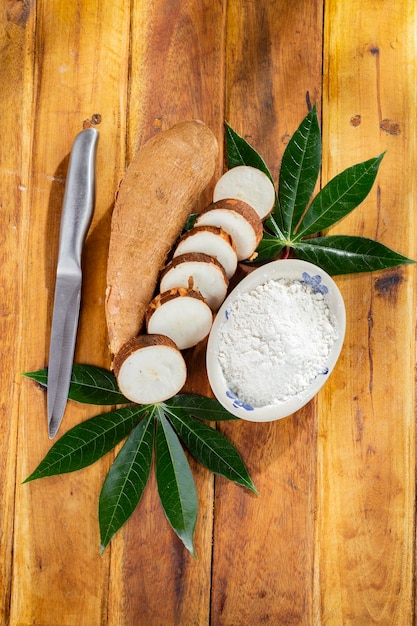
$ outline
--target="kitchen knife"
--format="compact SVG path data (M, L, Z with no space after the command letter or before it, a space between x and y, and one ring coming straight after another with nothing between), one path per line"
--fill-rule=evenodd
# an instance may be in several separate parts
M93 128L87 128L80 132L75 138L71 152L64 196L61 221L55 291L49 355L47 397L48 431L51 439L55 436L61 423L66 406L72 370L80 307L82 275L81 261L82 249L94 210L95 184L95 159L99 132Z

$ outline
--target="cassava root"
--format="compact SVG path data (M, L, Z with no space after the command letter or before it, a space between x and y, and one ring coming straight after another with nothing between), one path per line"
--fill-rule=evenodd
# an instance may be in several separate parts
M218 148L215 138L204 124L197 122L185 122L162 132L144 145L129 167L119 189L113 214L107 277L106 314L111 350L114 356L113 367L120 389L131 401L141 404L162 402L180 391L186 380L186 365L181 351L194 346L209 334L214 314L226 297L229 281L236 271L238 261L252 259L263 233L263 220L272 210L275 198L274 186L265 175L245 166L226 172L216 185L212 203L199 214L193 227L179 238L185 223L197 201L214 174ZM159 276L159 294L154 295ZM169 251L173 257L166 265Z
M232 198L242 200L251 206L258 214L262 221L271 213L275 203L275 189L273 183L264 172L256 168L245 165L241 165L233 168L224 173L216 183L213 194L213 201Z
M172 339L181 351L194 346L207 336L211 328L213 319L212 311L201 294L191 288L177 287L158 295L151 301L146 314L146 327L148 333L165 335Z
M151 404L164 401L179 392L185 383L187 373L184 358L174 342L166 336L155 334L137 336L127 342L117 354L114 360L114 370L120 390L128 399L139 404Z
M195 226L184 234L174 250L173 256L174 258L182 254L201 252L209 255L217 259L224 269L229 280L233 276L237 268L237 257L235 244L231 236L225 231L218 227L208 225L206 226Z
M219 227L226 231L232 238L235 244L238 261L250 259L259 243L262 237L263 231L262 221L256 211L249 205L243 201L236 199L224 199L212 203L196 218L195 226L209 225Z
M188 217L214 174L218 155L218 145L214 134L203 122L185 121L157 134L141 148L130 164L118 190L112 217L107 272L107 284L105 306L110 351L115 356L125 343L141 332L146 310L155 290L159 273L165 262L168 254L181 232Z
M194 289L200 292L207 302L210 308L215 311L219 308L225 298L229 282L223 267L214 257L201 253L186 253L173 258L171 262L166 266L162 272L160 280L160 287L162 292L179 286Z

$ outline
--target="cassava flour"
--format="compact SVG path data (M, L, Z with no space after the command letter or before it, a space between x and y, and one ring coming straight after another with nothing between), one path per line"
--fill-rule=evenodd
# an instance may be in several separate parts
M296 396L302 397L303 392L316 377L327 372L326 365L331 348L337 337L335 321L328 307L325 296L312 285L297 280L271 279L248 292L240 294L233 303L227 313L227 319L221 328L219 359L228 387L238 400L253 407L280 404Z

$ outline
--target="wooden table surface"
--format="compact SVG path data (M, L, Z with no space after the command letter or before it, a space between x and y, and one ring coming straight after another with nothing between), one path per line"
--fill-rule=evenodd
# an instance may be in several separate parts
M181 119L201 118L222 141L225 119L261 152L276 178L284 146L308 110L308 103L317 103L323 135L322 183L348 166L387 151L370 196L332 232L370 236L408 256L417 258L416 165L417 6L414 0L140 0L26 0L5 0L2 5L0 38L1 132L0 157L1 282L0 327L2 365L0 443L0 623L5 626L129 626L366 625L407 626L415 624L415 420L414 391L415 267L409 266L383 272L336 278L347 306L347 334L342 356L328 383L314 401L289 418L268 424L229 423L221 428L240 450L260 493L258 497L194 464L200 509L196 532L197 561L181 545L164 518L153 477L136 512L101 557L97 515L98 495L113 454L83 471L21 485L48 450L45 392L20 374L47 366L59 222L69 151L85 120L92 120L99 130L96 214L86 243L84 288L76 362L110 366L103 303L110 220L116 189L127 164L144 141ZM208 395L203 348L192 359L190 390ZM94 414L94 407L70 404L61 432ZM224 169L220 159L216 176Z

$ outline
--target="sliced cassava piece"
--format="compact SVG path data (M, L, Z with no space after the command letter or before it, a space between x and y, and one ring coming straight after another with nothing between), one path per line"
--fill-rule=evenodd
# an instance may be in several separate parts
M168 253L179 236L188 217L200 196L214 175L218 152L217 140L211 130L200 121L185 121L157 134L141 148L129 166L119 188L112 217L110 244L108 257L105 311L111 352L116 354L126 341L140 333L147 307L154 293L159 273L165 262Z
M183 350L194 346L207 336L210 331L213 320L212 311L201 294L194 290L183 287L178 287L157 295L151 302L146 313L146 320L147 332L153 334L164 334L174 341L179 350Z
M206 300L210 308L214 311L219 308L226 296L228 285L228 280L224 269L220 263L213 257L203 253L188 253L174 257L162 272L160 279L160 289L162 293L176 287L186 287L199 291Z
M173 341L169 338L160 334L147 334L136 337L127 342L117 354L114 360L114 371L120 391L131 401L140 404L151 404L164 401L178 393L185 384L187 371L183 356Z
M183 235L176 247L173 254L174 258L181 254L193 252L201 252L207 254L216 258L223 267L229 280L234 274L237 267L237 259L236 248L232 238L228 233L221 228L214 226L208 225L206 226L195 226Z
M223 199L209 205L197 218L195 224L196 226L209 225L220 227L228 233L233 239L236 249L237 257L239 261L251 258L255 251L262 237L263 231L263 226L262 221L256 211L248 204L242 200L232 199Z
M242 200L254 208L262 220L266 218L271 212L275 203L275 189L273 183L264 172L251 166L241 165L233 168L224 173L215 185L213 196L215 202L222 199L233 198Z

